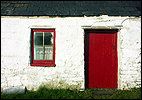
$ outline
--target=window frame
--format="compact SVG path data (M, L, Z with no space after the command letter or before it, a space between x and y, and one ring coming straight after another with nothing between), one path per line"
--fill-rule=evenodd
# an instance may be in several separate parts
M31 43L32 43L31 47L32 46L31 50L32 54L31 58L32 56L31 60L32 60L30 65L33 66L55 66L55 40L56 34L55 33L55 29L47 29L43 28L45 29L39 28L34 28L36 29L31 29L32 39ZM53 60L34 60L34 33L37 32L53 32Z

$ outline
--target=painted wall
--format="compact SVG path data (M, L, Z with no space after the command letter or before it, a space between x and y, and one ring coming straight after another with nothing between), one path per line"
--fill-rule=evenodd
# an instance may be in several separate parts
M87 26L91 27L102 28L115 27L120 29L118 33L118 89L124 89L141 86L141 27L141 17L111 17L104 15L105 16L93 17L49 17L45 16L39 17L34 17L2 16L1 19L1 88L16 86L20 86L22 85L27 87L30 91L31 89L36 90L41 85L45 85L49 88L67 88L71 89L75 88L77 89L84 88L85 81L84 76L84 28ZM34 67L30 66L30 27L40 27L55 28L56 32L56 40L55 61L56 67ZM119 27L121 24L123 27Z

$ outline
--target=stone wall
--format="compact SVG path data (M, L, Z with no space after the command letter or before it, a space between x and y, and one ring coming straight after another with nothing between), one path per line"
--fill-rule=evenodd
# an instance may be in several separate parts
M75 88L77 89L84 88L85 81L84 76L84 30L81 26L100 27L105 27L123 25L120 29L118 33L118 89L125 89L133 87L137 87L141 86L141 45L141 17L111 17L107 16L91 17L50 17L46 16L38 17L34 17L2 16L1 19L1 88L16 86L26 86L30 91L31 89L36 90L41 85L45 85L49 88L67 88L71 89ZM37 28L38 27L55 28L56 34L56 40L55 61L56 67L38 67L30 66L30 28L34 26L35 28L35 24Z

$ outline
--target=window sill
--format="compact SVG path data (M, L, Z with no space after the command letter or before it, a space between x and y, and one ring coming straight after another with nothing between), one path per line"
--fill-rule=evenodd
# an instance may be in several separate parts
M57 65L50 63L46 64L29 64L32 66L37 66L44 67L42 66L47 67L55 67Z

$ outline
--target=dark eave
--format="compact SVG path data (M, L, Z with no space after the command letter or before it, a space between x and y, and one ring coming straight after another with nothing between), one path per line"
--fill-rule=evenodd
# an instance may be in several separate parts
M118 16L141 16L141 1L14 1L10 0L12 1L1 1L1 16L11 16L15 15L26 16L85 16L97 16L101 15Z

